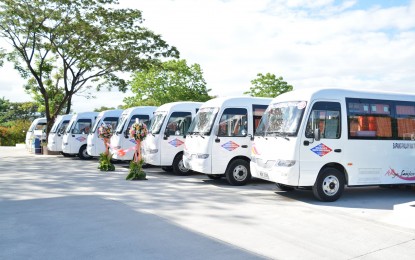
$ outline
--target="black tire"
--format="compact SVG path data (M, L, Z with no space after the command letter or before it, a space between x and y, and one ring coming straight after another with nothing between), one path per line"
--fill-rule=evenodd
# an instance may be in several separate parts
M170 166L164 166L166 167L161 167L162 170L166 172L171 172L173 168Z
M321 171L313 187L313 193L315 197L321 201L327 202L331 202L335 201L340 198L343 192L345 184L345 177L343 173L338 170L334 168L326 168Z
M67 153L61 152L61 154L65 157L73 157L73 155Z
M223 177L225 176L221 174L207 174L208 178L213 180L217 180L222 178Z
M250 181L251 177L250 169L249 164L246 160L240 159L236 159L229 164L225 174L228 183L234 186L241 186L246 184Z
M281 190L282 191L290 191L294 190L294 187L293 187L286 185L278 183L276 183L277 188Z
M83 147L82 145L79 151L78 156L78 157L83 160L87 160L92 159L92 155L91 157L87 152L87 145L83 145Z
M181 153L176 155L173 161L173 166L172 164L173 171L175 174L182 175L187 175L190 173L190 169L189 169L184 166L183 159L183 154Z

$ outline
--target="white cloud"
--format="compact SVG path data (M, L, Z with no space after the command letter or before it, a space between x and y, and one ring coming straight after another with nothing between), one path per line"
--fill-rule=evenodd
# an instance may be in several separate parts
M145 21L144 25L162 36L169 44L177 47L181 53L181 58L186 59L189 64L197 63L201 65L206 80L214 95L239 95L249 89L251 80L255 78L257 73L271 73L282 77L297 89L319 86L333 87L362 88L415 92L415 27L415 1L390 7L382 7L382 3L362 9L357 5L358 1L308 0L285 1L249 0L231 0L227 1L213 0L155 0L151 1L139 0L120 0L122 6L142 10ZM74 105L84 111L89 108L93 109L108 101L110 107L118 105L126 95L111 93L99 93L99 100L76 99ZM3 80L3 69L0 69L0 80ZM2 96L3 83L0 84L0 96ZM13 75L12 82L18 80Z

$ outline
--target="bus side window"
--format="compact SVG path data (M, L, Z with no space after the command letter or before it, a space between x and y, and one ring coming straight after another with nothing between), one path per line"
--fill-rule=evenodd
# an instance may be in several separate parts
M336 102L318 102L314 104L307 123L306 132L306 138L314 138L314 129L319 129L321 134L321 139L339 139L341 135L340 120L340 104Z

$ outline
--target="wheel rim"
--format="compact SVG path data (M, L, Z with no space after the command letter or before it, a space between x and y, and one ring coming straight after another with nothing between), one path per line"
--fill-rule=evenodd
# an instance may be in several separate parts
M338 178L336 176L330 175L325 178L322 184L322 188L324 193L328 196L332 196L334 195L338 192L339 188L340 187Z
M236 181L243 181L247 178L248 172L247 168L246 167L242 165L239 165L235 167L233 171L233 176Z
M185 173L189 171L189 169L184 166L183 160L180 160L178 164L178 167L181 172Z

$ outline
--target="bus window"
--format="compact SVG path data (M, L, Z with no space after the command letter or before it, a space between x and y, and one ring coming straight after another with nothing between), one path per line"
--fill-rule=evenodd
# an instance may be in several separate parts
M228 108L224 110L219 123L219 131L218 136L226 136L231 137L229 136L239 137L246 136L248 128L247 121L247 109L239 108Z
M257 127L258 129L259 124L261 120L262 116L266 110L268 106L266 105L253 105L253 117L254 127L253 129L255 134Z
M323 139L339 139L341 134L340 121L340 104L335 102L316 102L313 106L307 125L306 130L306 138L314 138L314 129L320 129L321 137Z
M349 138L354 139L388 139L392 138L392 127L391 106L386 101L378 100L364 100L348 99L348 120Z
M165 134L169 136L171 135L182 136L186 134L191 122L192 116L193 115L189 112L173 112L170 117L166 127Z
M407 105L396 105L397 128L398 137L398 139L411 140L415 140L415 104L409 104Z

